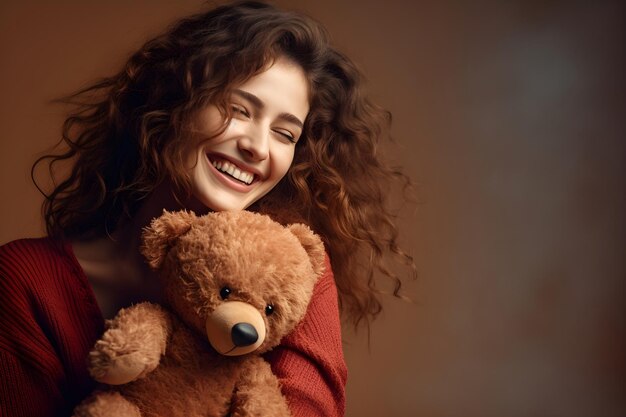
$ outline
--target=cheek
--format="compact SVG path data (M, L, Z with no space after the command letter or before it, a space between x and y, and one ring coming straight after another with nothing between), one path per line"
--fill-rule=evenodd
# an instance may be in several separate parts
M190 138L193 143L193 148L194 152L198 152L200 148L220 143L231 129L230 126L225 124L226 123L218 109L214 106L210 106L198 112L193 122L193 130Z
M278 181L284 177L290 168L294 158L294 146L284 147L280 146L278 150L274 154L272 158L273 164L273 176L276 181Z
M198 133L202 136L208 137L212 136L221 128L225 122L222 116L217 107L213 106L208 106L208 107L199 111L195 118L194 126Z
M188 146L184 151L184 159L183 157L184 169L188 172L190 172L197 166L199 157L198 146L194 144L194 146Z
M234 130L228 127L222 132L211 130L207 130L207 134L203 136L202 132L193 139L193 143L186 149L184 161L185 161L185 168L189 170L195 168L198 162L199 158L203 158L206 153L215 150L219 150L222 146L223 143L228 141L229 135ZM210 137L209 133L213 134L215 137ZM216 132L220 135L215 136Z

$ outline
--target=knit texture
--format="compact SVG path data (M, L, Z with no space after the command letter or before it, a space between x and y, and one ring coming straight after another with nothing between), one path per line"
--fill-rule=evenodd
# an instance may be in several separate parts
M87 354L104 330L104 322L90 285L68 244L55 242L48 238L16 240L0 247L0 416L58 416L71 415L72 408L96 387L86 369ZM271 352L265 355L282 384L282 388L294 416L340 416L344 415L347 372L343 356L336 287L327 257L325 272L316 284L312 299L303 322Z

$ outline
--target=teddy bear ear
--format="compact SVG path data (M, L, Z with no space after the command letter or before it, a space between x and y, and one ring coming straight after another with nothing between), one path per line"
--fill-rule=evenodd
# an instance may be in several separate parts
M313 269L317 276L321 275L325 268L325 251L324 246L319 236L312 231L309 227L303 224L297 223L286 226L288 230L297 237L300 242L309 256Z
M190 230L192 224L196 221L197 217L193 212L189 212L185 210L174 212L169 212L163 209L163 214L159 217L152 220L150 225L143 230L142 237L142 244L140 248L141 253L145 256L151 268L155 269L159 268L173 243L177 238Z

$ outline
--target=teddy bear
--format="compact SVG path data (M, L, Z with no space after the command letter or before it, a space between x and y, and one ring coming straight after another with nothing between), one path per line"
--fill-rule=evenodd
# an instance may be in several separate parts
M261 355L277 346L283 337L291 332L304 316L316 282L323 271L325 254L323 243L307 226L298 223L284 226L264 215L247 211L209 213L200 217L189 211L165 212L144 230L141 251L161 282L162 298L159 304L144 302L121 310L114 319L107 321L107 329L88 356L89 370L94 379L106 385L78 406L73 413L76 417L93 416L290 416L278 379Z

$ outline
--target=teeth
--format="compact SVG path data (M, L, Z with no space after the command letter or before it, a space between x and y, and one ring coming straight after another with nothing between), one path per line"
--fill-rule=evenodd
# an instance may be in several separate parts
M255 175L244 171L243 171L236 167L228 161L211 161L213 166L220 171L228 174L234 178L239 180L249 185L252 181Z

